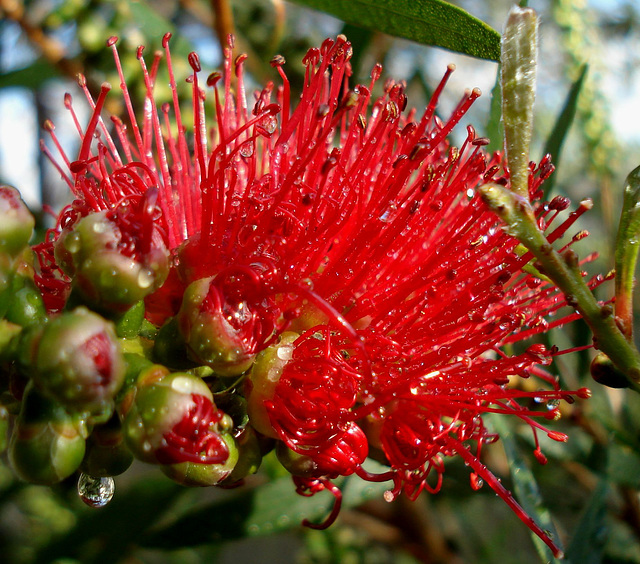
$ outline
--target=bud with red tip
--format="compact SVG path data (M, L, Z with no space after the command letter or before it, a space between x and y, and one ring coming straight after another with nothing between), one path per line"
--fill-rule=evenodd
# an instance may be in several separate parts
M125 366L121 350L112 324L98 315L80 307L71 312L65 313L49 322L42 330L34 332L24 340L22 362L29 367L35 384L47 395L72 412L85 412L97 415L109 415L113 409L115 396L123 384L125 373Z
M256 344L253 338L253 327L259 322L256 318L256 312L252 311L249 304L245 301L228 300L216 283L215 276L198 280L190 284L184 293L182 305L177 317L179 330L185 340L189 357L195 362L209 366L217 373L223 376L234 376L242 373L250 368L255 358Z
M160 232L151 221L144 222L136 217L141 213L132 203L129 208L118 208L114 210L92 213L82 218L70 228L63 230L55 244L55 257L62 270L74 280L74 285L88 303L105 311L124 311L160 287L167 277L169 269L169 254ZM148 204L144 197L138 205L142 209Z
M137 458L149 463L165 465L164 472L177 481L191 485L214 485L229 475L237 460L237 452L231 432L233 425L231 418L218 409L213 401L213 395L204 381L198 377L187 373L177 373L167 374L161 370L150 369L141 375L137 388L123 404L123 430L126 443Z

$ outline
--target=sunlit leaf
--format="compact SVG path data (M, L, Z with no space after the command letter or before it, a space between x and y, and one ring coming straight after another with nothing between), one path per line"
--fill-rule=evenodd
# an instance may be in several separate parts
M557 168L560 161L561 150L576 113L578 99L588 68L586 64L581 67L579 76L572 86L565 100L563 107L547 140L544 148L543 155L552 154L552 161ZM543 184L544 192L544 199L548 199L548 196L555 182L555 175L553 175Z
M411 40L420 43L439 47L479 58L498 61L500 54L500 34L484 23L458 7L440 0L293 0L298 3L333 15L348 23Z
M490 418L490 425L500 436L509 464L515 497L523 508L538 524L544 530L558 543L559 537L551 518L550 514L543 501L534 475L519 451L514 435L509 423L502 417L496 416ZM536 535L532 533L531 538L543 563L561 563L553 555L545 543Z

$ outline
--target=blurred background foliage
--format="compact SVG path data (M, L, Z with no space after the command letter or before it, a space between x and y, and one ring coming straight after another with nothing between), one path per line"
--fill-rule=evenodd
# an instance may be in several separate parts
M268 458L259 473L241 491L193 491L175 485L142 465L118 479L115 500L103 510L87 509L78 499L72 479L53 489L23 484L13 479L5 461L0 463L0 561L12 563L53 562L164 562L359 563L534 563L553 559L530 538L526 528L487 486L476 493L469 487L468 472L459 460L449 464L442 492L435 496L423 495L415 504L402 499L390 504L381 500L385 485L362 484L355 478L345 485L346 505L336 525L325 531L304 530L298 526L303 517L322 517L332 500L322 495L309 499L296 496L289 478ZM467 117L481 134L491 135L493 149L501 148L498 123L490 101L498 64L386 35L365 17L356 20L368 30L311 9L304 4L323 5L320 1L246 0L147 0L0 0L0 182L17 186L37 214L44 204L59 209L69 196L58 175L38 151L42 122L51 118L70 155L76 153L79 140L63 107L63 92L82 98L73 80L77 72L85 73L92 90L104 81L119 84L105 40L112 35L121 37L120 50L130 89L142 93L135 52L142 43L151 54L167 30L175 33L172 46L177 76L187 75L186 54L197 49L206 72L220 67L225 33L234 31L237 51L247 53L251 87L278 78L269 62L276 53L287 58L286 73L298 91L303 77L302 56L326 37L344 32L354 45L354 81L365 81L375 61L383 63L386 76L407 81L410 107L422 107L451 60L459 66L440 106L446 116L466 87L480 86L485 93ZM635 0L536 0L529 3L541 16L541 55L533 158L537 160L550 150L558 167L550 194L595 199L595 208L579 226L592 232L579 248L582 256L598 250L601 258L591 266L603 274L612 267L612 248L624 178L640 162L640 8ZM555 528L571 563L640 563L640 398L630 392L602 388L588 379L589 351L557 359L553 367L567 389L588 385L595 392L591 400L568 406L555 428L571 435L568 445L543 444L550 463L542 467L533 460L530 435L511 422L492 420L503 440L486 450L486 462L528 509ZM494 29L500 30L511 3L507 0L455 2ZM548 340L562 349L590 342L587 329L576 323L570 330L552 332ZM613 288L604 285L601 298L609 298ZM425 33L422 22L413 31ZM0 406L0 428L5 420Z

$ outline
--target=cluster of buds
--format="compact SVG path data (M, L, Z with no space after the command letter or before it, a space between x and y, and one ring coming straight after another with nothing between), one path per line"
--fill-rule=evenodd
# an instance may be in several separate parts
M538 432L563 442L567 437L543 424L560 416L559 401L589 396L588 390L564 391L545 367L562 351L532 343L511 354L504 349L576 318L574 313L546 320L567 304L482 200L477 188L487 184L509 187L510 177L502 155L485 153L486 142L470 125L461 147L452 147L446 139L481 92L468 91L446 121L435 115L438 99L454 67L448 68L423 115L408 109L403 84L387 80L378 99L372 98L383 69L374 67L369 84L349 88L351 45L342 35L307 53L305 85L294 108L282 57L272 60L283 85L256 92L252 107L245 96L242 55L232 60L232 41L225 53L224 72L211 74L206 84L214 92L215 121L207 122L198 56L190 55L193 127L183 122L167 36L162 40L174 103L157 106L153 93L162 55L157 53L149 71L140 48L138 55L147 89L141 124L122 75L122 93L129 123L113 116L108 126L102 115L109 84L93 99L83 79L79 83L94 110L88 125L81 129L81 153L73 161L61 150L52 124L46 124L59 156L42 146L75 196L39 245L28 247L33 221L14 191L2 187L0 206L2 387L15 399L10 458L18 476L37 483L54 483L78 471L99 480L124 472L133 457L159 467L168 477L189 486L230 486L257 471L263 456L273 449L303 496L327 489L337 497L336 508L320 528L329 525L339 509L340 492L332 480L353 474L368 480L392 480L386 499L440 489L447 457L461 457L471 468L472 487L487 483L558 553L558 547L523 511L480 460L482 447L498 439L485 426L483 414L498 413L514 417ZM570 204L562 197L533 205L538 223L555 241L589 206L585 203L560 226L558 216ZM530 166L529 191L534 202L553 167L547 158ZM373 476L362 467L368 455L386 462L389 472ZM115 37L107 41L122 74ZM69 95L65 103L78 124Z

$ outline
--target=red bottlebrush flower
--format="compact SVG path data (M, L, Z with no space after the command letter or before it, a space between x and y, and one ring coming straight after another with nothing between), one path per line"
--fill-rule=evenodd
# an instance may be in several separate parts
M247 369L257 354L248 386L250 421L258 431L280 439L297 454L313 460L312 474L295 478L301 494L335 488L329 479L354 472L373 480L361 467L370 445L383 449L395 484L389 498L404 490L412 497L428 486L427 477L434 469L441 478L446 456L460 456L473 468L472 484L485 480L558 553L557 547L524 513L480 461L481 446L495 439L485 428L481 415L494 412L515 416L535 429L544 429L536 420L556 417L555 401L569 397L542 368L557 351L537 346L510 358L500 348L572 320L577 313L549 322L544 319L567 303L553 288L483 202L475 189L486 183L510 185L501 154L487 155L482 148L488 143L470 125L461 147L452 147L446 139L481 92L468 91L446 121L436 116L436 103L454 67L449 68L422 115L407 109L403 83L386 82L380 99L371 99L382 68L376 65L369 84L349 88L351 45L341 36L307 52L305 84L297 106L290 107L291 94L280 56L272 61L283 82L277 90L270 83L248 104L243 77L243 55L232 64L231 47L225 53L224 74L212 73L206 83L213 90L215 119L210 125L205 116L205 93L199 81L200 62L192 53L193 152L180 109L167 36L163 40L173 101L158 108L153 94L160 54L149 71L139 49L147 92L143 122L136 119L113 39L108 42L115 54L130 125L113 117L111 129L99 117L108 90L105 86L95 102L80 82L94 109L78 160L58 166L78 199L67 214L87 215L86 210L114 210L123 198L143 198L149 189L157 190L157 227L174 259L166 285L146 297L147 317L158 325L177 314L191 359L232 375ZM61 275L50 249L66 222L64 213L58 227L38 250L42 269L39 284L59 304ZM554 231L550 227L567 203L558 199L537 206L536 216L553 244L590 205L586 202ZM530 192L534 200L553 168L547 157L539 165L531 164ZM532 393L517 388L517 378L540 377L548 391ZM543 397L552 410L532 410L527 406L531 398ZM226 366L217 364L227 354Z

